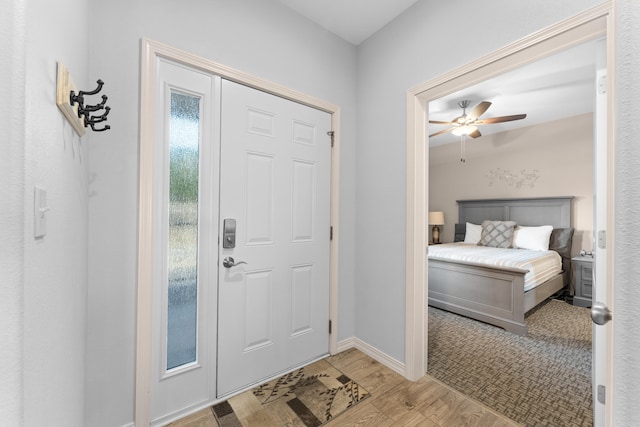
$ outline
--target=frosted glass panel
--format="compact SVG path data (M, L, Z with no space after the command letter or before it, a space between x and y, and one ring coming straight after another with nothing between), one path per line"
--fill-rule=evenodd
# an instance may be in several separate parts
M167 370L196 361L197 339L197 293L198 223L198 193L200 118L200 98L173 92L171 96L169 158L169 187L168 277Z

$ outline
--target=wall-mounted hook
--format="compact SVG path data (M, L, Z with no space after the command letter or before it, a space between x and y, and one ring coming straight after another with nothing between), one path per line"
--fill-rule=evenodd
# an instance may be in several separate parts
M93 95L99 93L103 87L104 83L101 79L97 80L98 87L92 91L79 91L76 96L75 91L71 90L70 95L70 102L72 106L77 102L80 104L84 104L84 95ZM103 97L104 99L104 94Z
M94 116L87 120L86 115L85 118L85 122L90 126L93 131L99 132L104 131L110 129L110 125L105 125L104 127L99 129L95 128L95 124L102 122L107 120L107 115L108 115L110 111L110 107L106 106L108 107L105 107L105 111L102 115L98 116ZM106 96L103 96L105 100L106 100Z
M107 120L107 116L111 108L105 105L108 98L106 95L102 95L102 101L95 105L85 105L85 95L94 95L99 93L102 89L104 82L100 79L98 79L96 89L89 91L80 91L76 94L74 90L70 91L69 99L71 107L74 107L76 103L78 104L77 111L77 117L83 119L84 123L84 127L91 127L92 130L98 132L110 129L109 125L99 128L94 127L96 124ZM91 116L91 113L104 110L104 114Z
M100 103L93 106L89 105L84 107L84 111L94 112L102 109L105 108L105 104L108 98L106 95L102 95L102 100ZM73 90L71 93L73 94ZM110 107L106 107L107 109Z

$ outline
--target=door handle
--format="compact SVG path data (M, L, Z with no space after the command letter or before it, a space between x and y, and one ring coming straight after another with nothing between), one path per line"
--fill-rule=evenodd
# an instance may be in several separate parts
M227 257L223 259L223 265L225 268L229 268L242 264L246 264L248 263L244 261L240 261L236 262L235 261L233 257Z
M591 309L591 314L592 320L595 324L599 325L603 325L612 319L612 314L610 310L603 303L599 302L594 302Z

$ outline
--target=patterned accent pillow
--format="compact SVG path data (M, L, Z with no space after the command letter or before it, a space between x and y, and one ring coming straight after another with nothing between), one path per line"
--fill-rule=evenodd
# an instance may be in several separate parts
M513 221L495 221L485 220L482 224L482 229L481 238L477 245L500 248L511 248L513 245L513 239L515 228L517 224Z

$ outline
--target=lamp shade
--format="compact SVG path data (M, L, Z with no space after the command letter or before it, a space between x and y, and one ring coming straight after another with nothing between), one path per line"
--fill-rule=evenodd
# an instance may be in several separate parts
M454 128L451 132L452 134L457 136L468 135L474 132L478 129L477 126L469 125L464 125Z
M428 223L432 225L444 225L444 213L439 211L435 211L433 212L429 212L428 217Z

